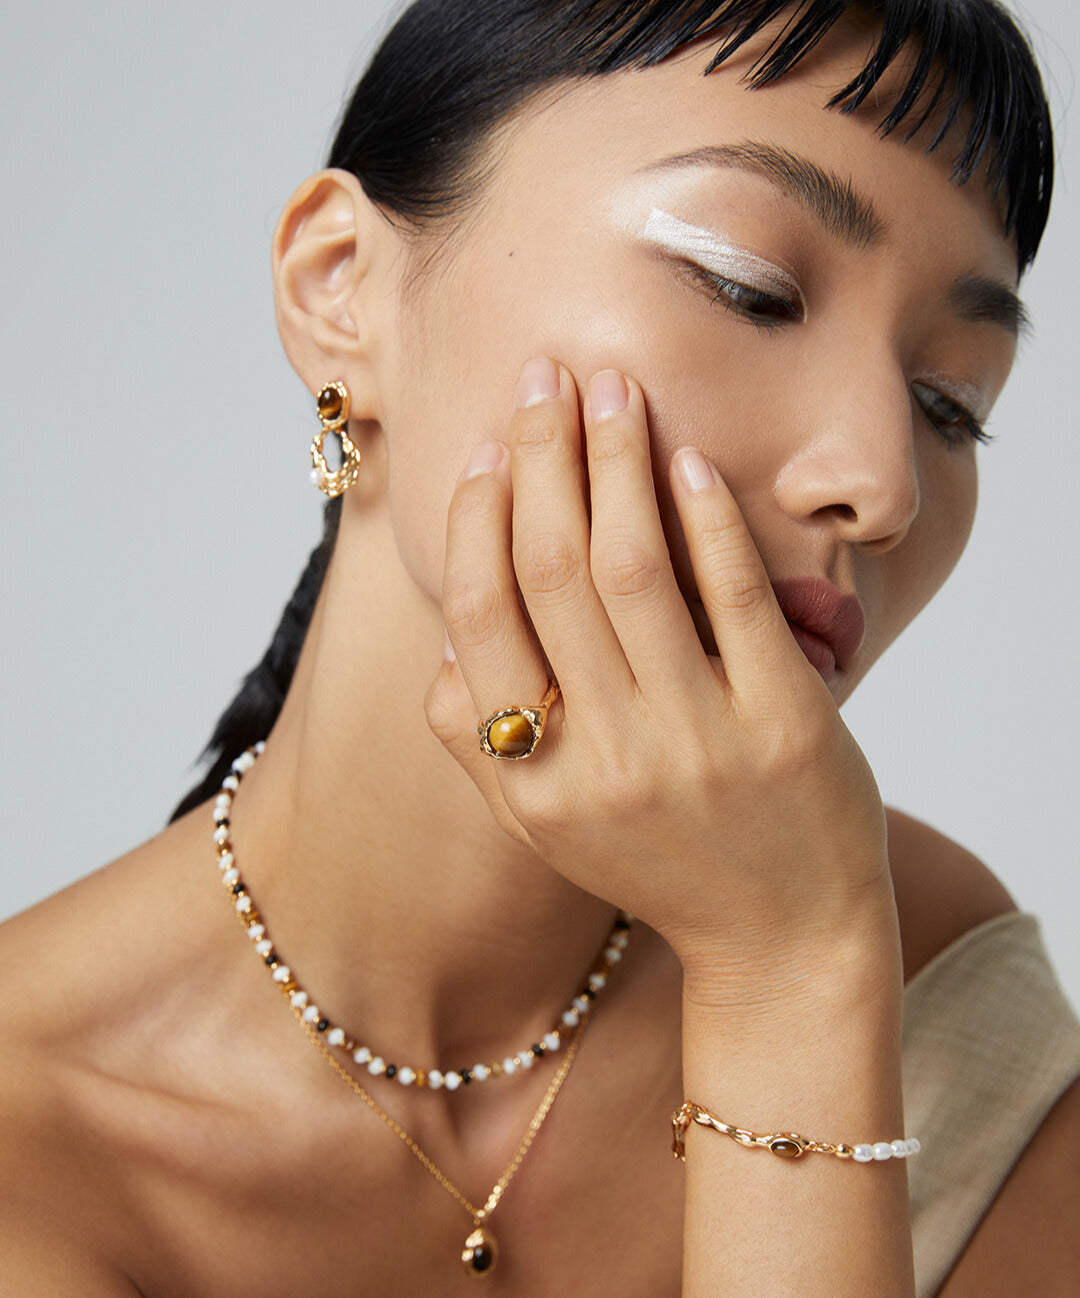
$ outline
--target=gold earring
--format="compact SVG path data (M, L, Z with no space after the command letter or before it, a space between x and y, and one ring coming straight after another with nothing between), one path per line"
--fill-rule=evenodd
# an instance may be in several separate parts
M323 426L314 436L311 447L312 470L310 475L313 483L331 499L341 494L357 481L361 462L360 451L349 437L347 429L351 400L347 386L340 379L324 384L317 397L317 412ZM341 467L334 471L330 470L323 453L323 443L327 433L337 433L341 444L342 460Z

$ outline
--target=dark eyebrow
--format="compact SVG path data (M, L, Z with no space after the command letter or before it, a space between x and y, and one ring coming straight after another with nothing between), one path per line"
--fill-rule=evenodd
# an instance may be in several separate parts
M664 158L643 168L646 172L665 171L687 166L708 165L733 168L761 175L781 187L816 216L827 230L863 250L880 241L888 232L888 224L879 215L870 201L856 192L850 182L810 160L773 145L755 142L745 142L739 144L708 146Z
M999 281L974 274L960 276L951 287L948 297L949 305L958 317L969 321L989 323L1003 328L1014 338L1027 337L1031 332L1030 314L1024 303L1012 289Z
M889 224L875 209L872 202L854 189L851 181L796 153L762 142L748 141L734 144L705 146L664 158L641 169L647 173L703 165L733 168L757 174L777 185L816 216L827 231L864 251L887 237ZM1015 339L1030 332L1030 314L1019 296L1004 282L974 274L961 275L951 286L946 299L951 310L962 320L999 326Z

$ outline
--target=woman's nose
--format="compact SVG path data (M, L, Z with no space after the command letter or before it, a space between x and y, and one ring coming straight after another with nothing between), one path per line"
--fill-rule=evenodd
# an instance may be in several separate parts
M920 484L911 398L905 383L890 382L873 390L864 382L847 388L833 387L824 400L810 401L805 390L797 417L801 426L788 458L777 474L775 492L778 503L791 517L801 520L828 521L842 540L872 546L875 552L892 548L905 537L920 509Z

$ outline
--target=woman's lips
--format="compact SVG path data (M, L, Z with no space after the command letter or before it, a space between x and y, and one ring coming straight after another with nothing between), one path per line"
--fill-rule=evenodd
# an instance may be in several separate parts
M779 579L772 583L779 605L793 637L809 662L830 686L835 682L840 671L845 670L861 644L865 629L865 620L859 600L854 595L844 595L827 581L811 577ZM719 654L707 615L696 590L688 603L706 653L713 655Z
M810 576L781 579L772 582L778 603L793 632L797 628L807 634L803 637L795 636L806 653L810 637L827 648L832 659L832 670L845 670L857 652L865 633L865 619L860 602L854 595L844 595L828 581ZM811 662L818 667L818 661L807 652Z
M810 631L798 623L787 621L790 631L809 662L822 676L827 684L833 684L838 674L836 657L829 643L821 637Z

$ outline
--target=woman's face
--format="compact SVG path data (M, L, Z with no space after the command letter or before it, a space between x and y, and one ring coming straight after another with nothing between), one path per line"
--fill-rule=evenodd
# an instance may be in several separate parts
M388 450L390 509L398 548L413 580L439 604L447 509L457 475L474 443L504 435L518 368L529 356L546 354L568 366L583 393L594 371L617 367L641 383L649 410L656 489L675 569L709 652L715 652L668 487L667 464L679 446L695 445L715 462L735 496L772 579L815 575L860 598L867 622L862 646L831 686L838 704L944 582L966 545L977 499L976 446L965 412L984 420L1008 376L1016 345L1008 313L1017 265L995 204L978 180L962 188L950 183L951 149L925 157L923 134L907 145L874 134L884 98L852 117L825 109L824 104L864 61L867 35L842 25L788 77L769 90L748 91L739 78L761 46L707 78L701 74L713 48L695 47L657 68L576 84L515 120L507 132L482 201L429 272L403 290L406 335L393 383L382 384L381 414Z

